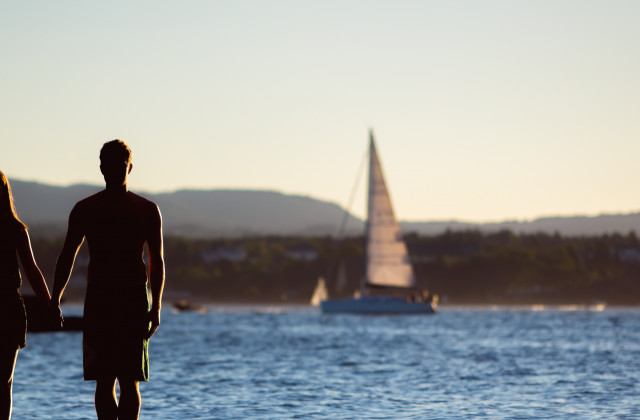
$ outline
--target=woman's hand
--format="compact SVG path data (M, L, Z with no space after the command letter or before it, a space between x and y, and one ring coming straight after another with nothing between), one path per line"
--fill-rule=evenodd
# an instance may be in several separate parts
M64 319L61 310L59 301L54 301L52 298L49 308L49 318L54 328L59 329L63 329Z

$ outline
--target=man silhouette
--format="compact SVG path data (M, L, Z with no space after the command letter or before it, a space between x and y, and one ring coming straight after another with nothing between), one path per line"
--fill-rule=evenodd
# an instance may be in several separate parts
M104 190L77 203L70 214L67 235L56 265L52 301L52 311L61 321L60 300L69 278L78 249L86 237L90 256L84 312L83 343L84 380L96 380L95 405L99 420L124 419L138 419L141 401L137 382L148 380L149 369L148 354L148 341L160 324L161 299L164 283L164 270L161 217L158 207L152 202L127 190L127 178L132 169L130 149L122 140L114 140L104 144L100 152L100 168L106 183ZM149 311L147 284L147 268L143 259L143 251L147 244L152 305ZM120 390L120 399L115 398L116 381Z

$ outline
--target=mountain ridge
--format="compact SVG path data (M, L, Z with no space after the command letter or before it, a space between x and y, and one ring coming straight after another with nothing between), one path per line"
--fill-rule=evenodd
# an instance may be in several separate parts
M200 238L271 235L335 235L346 211L338 204L304 195L287 194L272 190L238 189L180 189L172 192L150 193L141 191L137 193L157 203L163 213L164 229L166 234ZM433 235L450 230L479 230L484 232L510 230L516 233L557 233L568 236L595 235L610 233L626 233L637 230L640 225L640 212L614 214L603 214L595 216L566 216L542 217L527 221L508 220L501 222L479 223L453 220L447 221L400 221L403 232ZM25 223L32 226L32 234L37 234L41 231L50 234L62 234L66 228L69 213L76 202L103 189L102 185L76 184L68 186L57 186L31 181L11 180L12 188L18 213ZM350 214L347 223L347 235L362 234L365 222Z

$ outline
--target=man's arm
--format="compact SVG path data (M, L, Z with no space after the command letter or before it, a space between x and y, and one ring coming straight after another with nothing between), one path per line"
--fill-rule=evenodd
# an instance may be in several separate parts
M162 295L164 286L165 272L163 254L162 221L160 212L157 206L154 205L151 214L151 220L149 236L147 240L149 259L149 279L151 288L152 304L150 314L151 327L147 337L150 338L155 332L160 324L160 316Z
M80 213L76 204L69 217L69 222L68 229L63 248L57 260L54 277L54 282L51 300L51 306L61 319L60 302L61 298L70 276L76 255L84 239L84 234L80 226Z

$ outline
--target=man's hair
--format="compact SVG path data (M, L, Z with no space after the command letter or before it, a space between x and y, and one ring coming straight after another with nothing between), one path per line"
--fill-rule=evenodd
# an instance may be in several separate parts
M121 160L130 163L132 154L131 149L127 146L125 142L119 139L115 139L104 144L100 152L100 158L101 162L117 160Z

